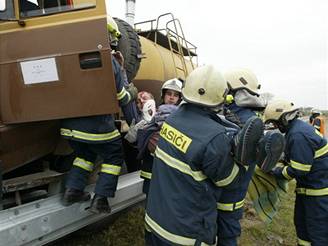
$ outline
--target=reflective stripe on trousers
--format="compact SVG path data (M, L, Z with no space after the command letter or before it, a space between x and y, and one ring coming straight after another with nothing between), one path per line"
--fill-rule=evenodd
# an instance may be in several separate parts
M119 166L108 164L102 164L101 167L101 172L114 175L119 175L121 170L121 166Z
M328 195L328 188L316 189L300 188L296 188L295 190L297 194L311 196L323 196Z
M240 201L235 203L222 203L218 202L217 205L217 209L224 211L232 211L242 208L244 204L245 199L244 199Z
M94 164L91 162L87 161L82 158L76 157L73 162L73 166L75 166L83 169L89 172L92 172L94 167Z

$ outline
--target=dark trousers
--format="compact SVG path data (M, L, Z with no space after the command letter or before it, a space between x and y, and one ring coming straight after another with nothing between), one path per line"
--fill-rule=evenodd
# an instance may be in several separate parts
M123 163L123 154L121 138L110 142L93 144L76 141L68 141L76 154L76 157L92 163L94 164L98 155L102 160L102 164L107 164L116 166L121 167ZM109 197L114 197L117 185L118 175L109 174L104 172L100 172L97 181L95 189L95 193L102 196ZM73 188L79 190L84 190L87 183L90 172L77 166L73 165L72 169L71 169L66 181L66 188Z
M172 246L173 244L166 242L157 236L153 233L146 230L145 231L145 245L148 246Z
M242 208L232 211L224 211L218 210L217 224L218 228L218 241L217 245L222 246L236 246L237 244L237 239L240 235L241 234L241 230L240 219L242 218L243 210Z
M143 193L146 194L146 198L148 195L150 185L150 181L152 180L145 178L144 179L143 187L142 190L143 188Z
M141 161L137 159L138 151L138 149L126 140L124 139L122 140L123 144L124 156L125 163L127 167L128 173L134 172L135 171L140 170L141 165Z
M321 246L328 245L328 196L316 196L296 195L295 207L294 218L294 222L296 229L297 237L305 241L311 242L311 245L317 246Z
M241 229L240 220L243 214L243 208L240 208L233 211L226 211L218 210L217 221L218 230L217 234L218 238L218 245L223 246L233 246L237 245L237 239L241 234ZM255 164L249 167L238 187L230 189L224 189L222 192L219 200L222 200L219 202L229 203L223 199L226 197L231 201L239 202L245 198L250 181L254 172Z

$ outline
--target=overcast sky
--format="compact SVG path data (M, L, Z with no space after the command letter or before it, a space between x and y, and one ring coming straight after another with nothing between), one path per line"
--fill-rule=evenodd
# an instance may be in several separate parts
M300 106L309 106L328 110L328 19L327 15L328 5L328 0L209 0L136 0L136 10L135 21L138 22L155 18L159 15L170 11L180 20L187 40L196 45L199 58L199 64L213 64L223 71L230 68L239 67L246 67L252 69L256 74L262 86L262 92L270 92L279 97L290 99ZM107 0L107 10L110 15L125 19L125 0Z

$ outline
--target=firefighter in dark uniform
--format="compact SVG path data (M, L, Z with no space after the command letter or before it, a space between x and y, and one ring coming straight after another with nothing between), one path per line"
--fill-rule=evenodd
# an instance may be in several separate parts
M145 237L147 245L213 245L215 241L217 228L216 223L217 212L216 207L216 201L222 187L233 185L237 185L240 178L245 172L245 167L234 163L231 153L231 137L226 130L220 123L220 119L215 112L224 102L228 87L224 77L211 65L197 68L189 74L182 90L182 95L186 103L181 104L178 109L167 118L160 131L160 135L155 154L150 187L145 218L147 232ZM263 127L261 120L254 118L239 136L239 143L238 147L243 148L240 152L252 152L254 147L251 143L258 141L263 131L259 128Z
M318 131L308 124L298 118L298 110L291 101L283 100L276 100L269 102L264 113L265 122L269 123L273 123L281 132L285 133L286 143L285 156L285 160L288 165L284 167L277 167L273 170L273 174L279 178L290 180L296 179L296 197L294 215L294 222L298 239L298 245L310 245L321 246L328 245L328 149L327 141Z
M182 83L179 79L175 78L165 81L161 88L161 95L162 103L160 110L156 115L160 117L155 117L151 124L142 131L147 132L144 135L149 137L138 138L138 142L139 141L138 145L140 150L144 149L142 156L138 157L142 159L141 172L140 176L144 179L143 188L143 192L148 196L149 187L152 174L153 157L153 153L149 150L148 146L153 144L152 141L156 142L155 138L158 139L158 134L159 130L166 118L172 112L177 109L174 107L166 106L162 106L163 105L178 105L181 101L181 95ZM148 147L145 149L146 145Z
M114 197L118 180L118 176L120 172L123 161L123 153L120 132L115 128L114 119L112 115L99 115L86 117L68 119L62 120L61 134L64 138L68 139L71 146L75 152L76 156L66 182L66 189L63 198L63 205L70 205L73 203L90 199L90 195L84 191L89 175L93 170L97 156L101 157L102 161L100 173L95 188L95 194L92 200L90 210L93 212L110 212L111 209L108 202L108 197ZM128 106L130 102L134 102L137 92L133 85L129 87L125 87L124 75L122 72L121 66L118 61L122 62L122 58L118 60L112 56L112 63L117 92L117 98L121 107ZM120 35L116 24L110 17L109 22L111 33L111 42L114 42ZM128 121L132 120L133 115L125 115Z
M254 172L255 164L262 164L264 159L266 161L265 166L269 166L270 170L274 166L283 152L284 142L283 136L278 132L266 136L265 141L267 145L266 149L268 152L263 154L263 160L256 160L257 153L253 157L245 176L242 179L239 187L233 188L224 188L221 196L217 203L218 215L217 219L218 231L218 245L223 246L233 246L237 245L237 239L241 233L241 229L240 220L243 214L243 206L248 187ZM266 104L259 94L260 85L254 73L248 69L240 68L230 70L224 74L230 89L229 94L233 96L233 101L226 103L225 112L226 118L236 124L240 127L244 126L248 119L253 117L257 117L257 112L264 110ZM272 155L268 156L268 153Z

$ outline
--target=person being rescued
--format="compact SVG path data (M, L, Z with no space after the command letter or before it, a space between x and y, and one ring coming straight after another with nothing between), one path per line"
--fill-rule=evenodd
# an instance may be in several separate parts
M125 138L131 143L136 142L139 153L138 154L137 159L142 160L141 167L141 172L140 176L144 179L143 187L143 191L147 196L148 192L152 173L153 154L155 150L159 136L160 129L165 120L172 112L176 111L181 101L182 80L180 79L174 78L166 81L161 88L161 105L159 106L157 111L155 111L155 102L152 95L147 92L139 92L137 102L138 108L142 115L141 119L134 127L130 127L129 131Z

